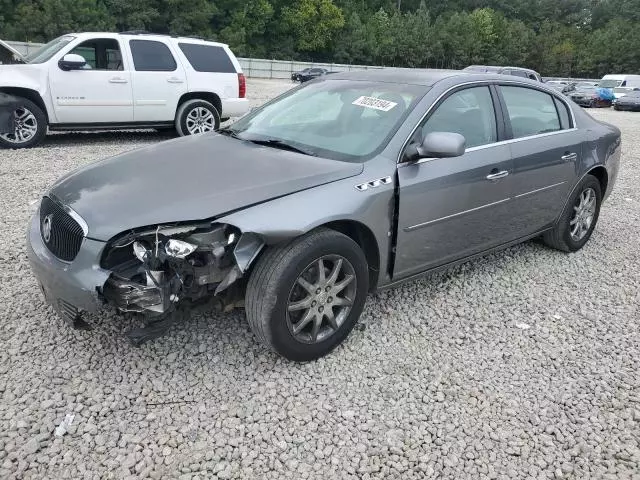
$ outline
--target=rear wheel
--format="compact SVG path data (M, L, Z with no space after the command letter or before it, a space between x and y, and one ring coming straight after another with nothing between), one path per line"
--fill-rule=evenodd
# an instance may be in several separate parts
M179 108L176 115L176 129L179 135L182 136L211 132L217 130L220 126L220 115L217 109L209 102L199 99L185 101Z
M248 283L245 304L247 319L252 330L259 340L284 357L296 361L307 361L319 358L329 353L346 338L356 323L363 309L368 289L368 267L364 254L358 245L348 237L332 230L322 229L310 233L284 246L269 249L258 261Z
M24 98L18 98L17 107L14 111L14 131L10 133L0 134L0 146L8 148L28 148L36 145L40 143L46 135L47 129L47 121L45 113L33 102Z
M591 175L587 175L574 191L557 224L552 230L544 234L543 239L548 246L567 252L574 252L581 249L587 242L591 236L598 220L602 198L601 186L597 178Z

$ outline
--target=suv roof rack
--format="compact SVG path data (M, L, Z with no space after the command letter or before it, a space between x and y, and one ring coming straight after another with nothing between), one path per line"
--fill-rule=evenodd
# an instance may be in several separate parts
M205 41L210 41L203 37L183 35L176 34L156 33L143 30L133 30L129 31L125 31L119 32L119 34L128 35L146 35L167 36L173 38L186 38Z
M154 33L143 30L131 30L129 31L125 31L119 32L120 34L133 35L154 35L152 34Z

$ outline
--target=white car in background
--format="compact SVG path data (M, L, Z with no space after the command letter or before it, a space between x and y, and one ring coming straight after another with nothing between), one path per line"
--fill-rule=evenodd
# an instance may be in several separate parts
M141 32L120 33L85 33L64 35L53 40L22 59L22 64L0 65L0 91L18 98L21 102L15 112L15 130L11 133L0 134L0 146L15 148L31 147L43 140L48 128L52 130L101 130L143 128L176 129L179 135L202 133L217 129L222 121L245 114L250 108L246 95L246 82L240 64L227 45L191 38L149 34Z
M624 96L635 89L640 88L640 75L629 75L607 74L601 80L598 85L599 87L613 89L614 95L617 99Z

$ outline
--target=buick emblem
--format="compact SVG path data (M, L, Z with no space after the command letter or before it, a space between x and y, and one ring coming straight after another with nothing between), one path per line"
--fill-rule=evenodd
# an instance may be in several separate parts
M47 244L49 242L51 238L52 224L53 214L48 214L44 219L42 223L42 232L43 238Z

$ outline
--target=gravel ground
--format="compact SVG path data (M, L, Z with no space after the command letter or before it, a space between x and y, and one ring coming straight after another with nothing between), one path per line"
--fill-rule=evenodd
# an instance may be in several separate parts
M581 252L568 256L531 242L369 298L359 329L329 357L307 364L289 364L254 342L241 312L222 315L203 308L164 337L138 349L131 347L122 334L129 326L107 315L91 319L97 326L93 332L72 331L45 304L27 265L24 243L25 226L41 192L59 176L79 165L163 139L154 132L51 135L43 147L27 151L0 151L2 249L0 256L0 478L167 478L320 479L445 478L449 479L640 478L640 346L638 301L640 266L640 114L597 110L592 115L619 125L623 131L623 168L614 192L604 207L593 238ZM251 81L248 89L258 103L291 85L285 83ZM57 439L52 433L69 412L76 416L66 436Z

